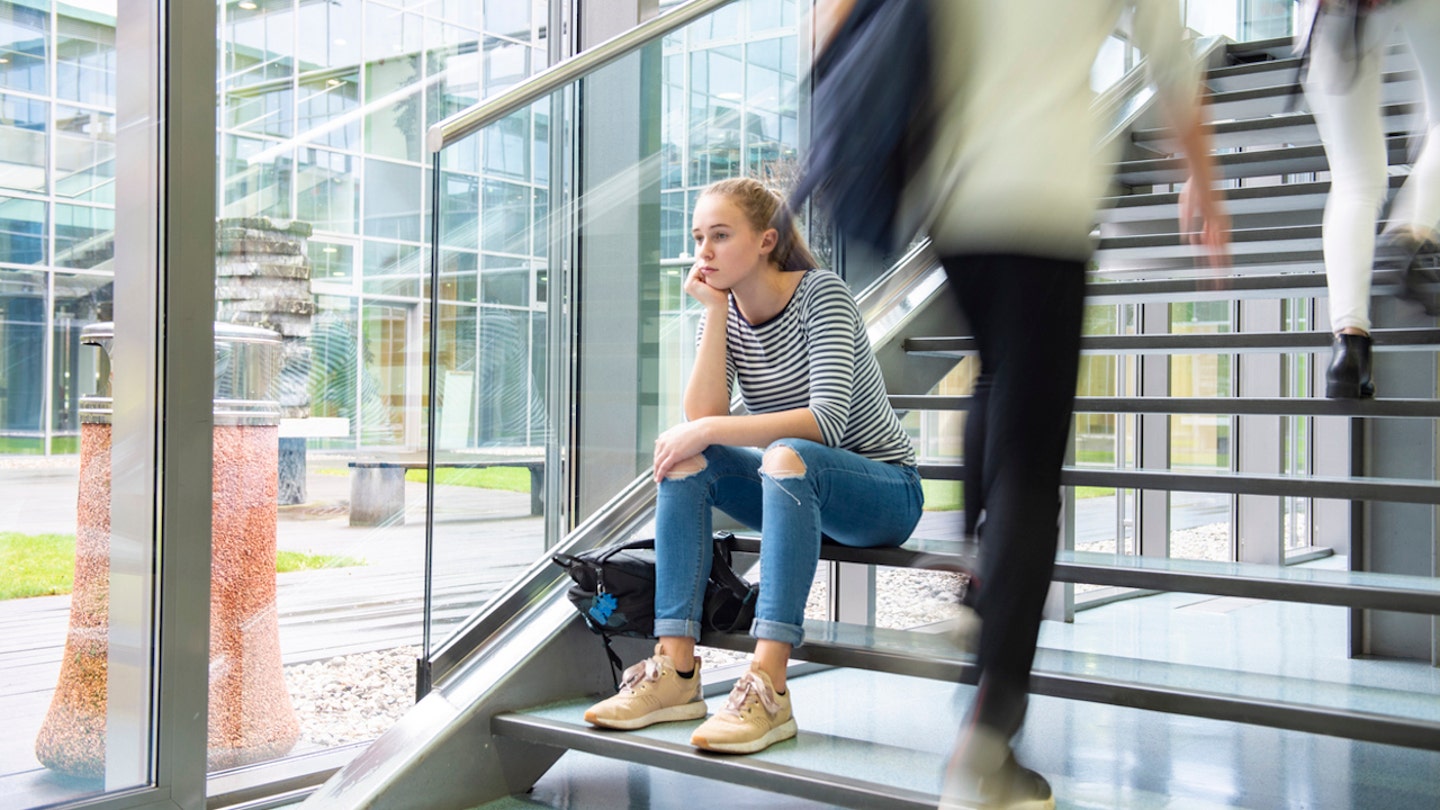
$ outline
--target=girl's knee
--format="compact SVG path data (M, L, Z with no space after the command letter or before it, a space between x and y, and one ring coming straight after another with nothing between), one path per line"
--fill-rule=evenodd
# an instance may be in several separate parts
M666 480L682 480L693 476L705 470L709 463L702 453L676 463L666 475Z
M784 478L803 477L807 470L805 463L797 451L788 445L776 443L769 446L762 457L761 473L773 478Z

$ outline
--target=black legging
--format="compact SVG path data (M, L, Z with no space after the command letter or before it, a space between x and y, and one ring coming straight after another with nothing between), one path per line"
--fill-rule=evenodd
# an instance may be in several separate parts
M948 256L942 262L980 348L980 367L964 437L966 533L980 532L982 538L978 609L983 620L978 655L981 686L971 719L1010 735L1018 729L1024 713L1030 673L1055 556L1059 507L1060 474L1074 406L1084 297L1084 261L986 254Z

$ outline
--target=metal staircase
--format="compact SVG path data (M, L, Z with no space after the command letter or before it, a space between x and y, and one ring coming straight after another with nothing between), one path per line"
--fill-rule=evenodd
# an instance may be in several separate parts
M1142 117L1132 125L1118 176L1123 192L1103 214L1089 303L1124 303L1162 313L1171 302L1230 300L1237 319L1261 325L1224 334L1169 334L1164 325L1134 334L1086 337L1082 351L1158 363L1181 353L1226 354L1237 358L1240 397L1171 397L1163 365L1131 395L1080 398L1077 411L1161 419L1180 414L1221 414L1234 419L1314 418L1315 457L1302 476L1239 450L1228 472L1196 472L1174 467L1150 450L1115 468L1068 465L1063 483L1134 490L1141 505L1165 505L1169 491L1227 493L1250 510L1277 515L1276 498L1321 498L1316 514L1349 539L1342 568L1286 565L1284 548L1268 535L1249 545L1251 524L1238 520L1237 558L1222 562L1174 559L1153 545L1136 556L1073 550L1074 490L1069 492L1055 580L1136 589L1139 594L1184 593L1348 608L1352 655L1383 654L1407 645L1431 650L1414 668L1440 663L1434 617L1440 614L1440 582L1435 575L1436 439L1435 351L1440 331L1382 300L1396 280L1376 279L1378 400L1338 401L1280 392L1273 359L1284 353L1309 354L1312 381L1328 354L1329 334L1312 303L1325 297L1318 225L1326 191L1324 156L1302 98L1295 98L1287 40L1216 49L1208 76L1209 106L1235 224L1235 275L1226 289L1212 289L1198 269L1196 253L1174 231L1179 163L1167 154L1165 135ZM893 808L935 807L940 757L887 743L810 732L758 755L726 758L702 754L686 744L689 730L662 726L633 733L597 732L580 719L585 706L612 687L600 647L576 618L548 561L543 559L438 655L436 688L390 731L305 802L316 807L470 807L528 789L565 751L574 750L843 806ZM1032 684L1036 694L1440 752L1440 691L1279 674L1047 647L1041 641ZM897 411L961 411L968 398L932 394L936 381L975 349L959 322L924 248L909 255L862 299ZM853 668L950 682L973 680L973 663L940 625L899 631L874 626L872 609L806 624L807 640L793 655L812 666ZM822 558L837 565L836 581L873 582L874 566L971 568L977 549L962 540L916 537L899 549L823 548ZM567 548L595 545L634 531L648 520L653 488L638 480L569 536ZM1387 56L1387 119L1393 132L1410 128L1415 80L1402 51ZM1311 307L1311 331L1284 331L1270 317L1282 299ZM711 634L701 643L742 652L754 645L747 635ZM1389 150L1397 187L1410 149L1405 137L1396 135ZM958 479L961 466L938 459L922 466L928 479ZM649 643L621 640L619 653L629 661L648 654ZM901 763L890 780L861 778L879 762ZM1061 588L1057 618L1074 617L1075 596ZM1405 543L1430 549L1428 570L1414 563L1427 555L1394 550ZM1402 613L1399 630L1386 623Z

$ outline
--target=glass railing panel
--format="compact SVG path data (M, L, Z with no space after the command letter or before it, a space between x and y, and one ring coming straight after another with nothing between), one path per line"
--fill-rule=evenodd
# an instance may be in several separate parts
M477 443L460 448L437 447L437 456L532 453L536 463L511 473L513 493L494 495L490 508L466 507L438 496L433 540L434 602L431 650L443 645L463 613L446 608L447 586L465 590L474 610L558 539L552 535L582 522L650 467L655 435L682 419L680 400L693 358L699 307L683 293L683 276L691 264L690 216L704 186L727 177L756 176L783 190L794 178L799 152L800 77L807 62L796 39L800 3L731 2L620 57L518 113L513 113L441 149L438 213L442 287L452 269L447 246L479 254L478 289L455 288L455 307L479 307L480 373L489 375L474 395L493 399L494 407L480 409ZM558 405L547 390L547 357L571 358L569 404ZM473 197L452 179L475 154L493 176ZM528 492L530 472L560 483L561 503L531 501ZM549 302L569 296L572 320L553 325ZM568 447L569 471L549 468L560 447ZM550 140L549 133L579 133L574 140Z

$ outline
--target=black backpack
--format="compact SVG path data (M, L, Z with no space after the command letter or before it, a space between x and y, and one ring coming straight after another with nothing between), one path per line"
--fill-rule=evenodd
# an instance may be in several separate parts
M552 561L564 568L574 582L567 591L567 596L590 629L601 636L617 687L622 664L610 643L611 636L654 638L655 556L653 539L643 539L594 549L574 555L560 553L552 556ZM708 630L731 632L747 630L754 617L758 588L735 573L732 566L733 535L729 532L717 532L713 537L714 548L702 615L703 626Z
M795 210L812 194L844 235L865 244L881 255L888 255L915 234L898 232L897 216L904 188L929 150L934 133L932 50L928 32L931 24L930 0L856 0L854 8L812 67L812 121L810 150L789 201Z

